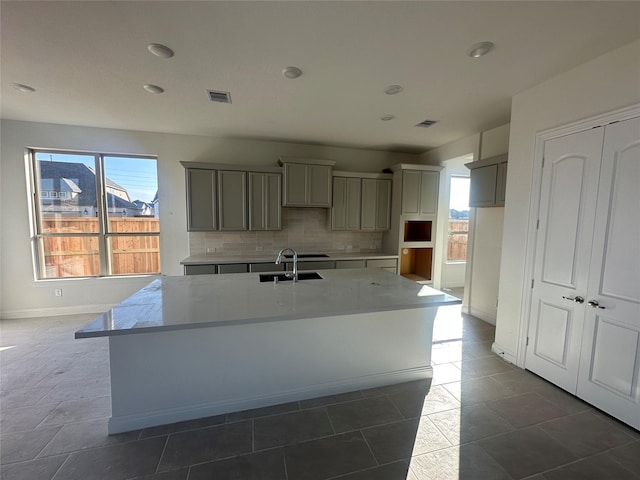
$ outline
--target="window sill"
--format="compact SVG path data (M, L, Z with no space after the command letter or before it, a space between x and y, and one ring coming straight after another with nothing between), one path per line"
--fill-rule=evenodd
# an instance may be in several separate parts
M65 283L71 286L79 282L83 282L83 285L92 284L98 284L106 282L131 283L138 283L144 279L149 279L149 281L161 276L161 274L150 274L146 275L130 275L101 277L84 277L62 278L33 280L33 286L37 288L44 288Z

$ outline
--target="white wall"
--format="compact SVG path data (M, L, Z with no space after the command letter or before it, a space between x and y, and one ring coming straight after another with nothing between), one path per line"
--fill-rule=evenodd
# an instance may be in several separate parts
M418 163L418 155L345 148L275 142L227 139L210 137L164 134L46 124L3 120L0 129L1 138L0 163L1 168L0 213L1 250L0 255L1 308L0 314L3 318L81 312L100 312L123 300L148 282L149 277L54 280L35 281L30 244L30 229L27 197L24 153L26 147L33 147L116 153L153 155L158 156L162 274L182 275L182 268L179 262L189 254L189 243L186 228L186 215L184 170L179 161L192 161L254 165L277 165L278 156L294 156L336 160L336 169L353 171L376 172L396 163ZM63 297L54 297L54 288L63 288Z
M509 147L509 158L499 296L495 351L504 352L505 357L523 366L523 349L521 329L527 329L528 313L523 301L531 279L526 277L525 264L525 252L531 246L527 245L531 196L532 194L534 149L536 133L640 102L640 40L606 54L549 80L517 95L513 98Z
M497 207L493 208L472 208L470 212L468 254L464 281L465 291L463 303L463 310L491 323L496 323L501 250L503 232L502 228L504 208ZM471 154L474 160L487 158L506 153L508 149L510 128L507 124L451 143L423 154L420 159L427 163L442 164L454 157ZM443 286L448 286L445 282L455 282L456 275L460 275L459 266L446 265L446 258L442 260L440 280ZM446 245L443 239L438 250L443 251Z
M471 267L467 277L469 286L466 294L468 298L468 307L465 311L492 324L496 323L502 247L504 207L493 207L489 208L473 208L471 224ZM507 124L482 133L480 159L484 159L507 153L509 144L510 125Z

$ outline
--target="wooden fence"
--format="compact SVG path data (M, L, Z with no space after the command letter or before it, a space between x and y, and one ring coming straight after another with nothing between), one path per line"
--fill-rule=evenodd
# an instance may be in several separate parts
M86 233L96 233L96 236L86 237L65 236L43 237L43 246L45 261L45 278L54 278L89 276L96 276L100 274L100 263L97 218L77 217L63 217L61 218L43 218L42 223L43 232L63 234ZM160 273L159 236L139 236L135 233L146 232L159 232L159 219L146 217L136 218L122 218L110 219L110 228L112 233L131 233L131 235L110 237L112 257L111 261L113 274L120 275L154 273Z
M448 237L447 260L450 261L466 261L468 232L468 220L451 220L450 218L449 223Z

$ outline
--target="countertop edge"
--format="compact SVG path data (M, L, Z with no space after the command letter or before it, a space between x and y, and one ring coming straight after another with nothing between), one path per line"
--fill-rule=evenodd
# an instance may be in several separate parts
M235 319L220 321L206 321L195 323L188 323L176 325L155 326L145 327L134 327L127 329L104 331L83 331L79 330L75 332L75 339L106 337L148 333L164 332L204 328L213 328L229 326L247 325L263 323L269 323L285 321L291 321L314 318L333 317L388 311L410 310L462 304L461 300L446 294L448 298L442 301L436 302L426 305L396 305L380 308L367 308L348 310L343 310L339 312L322 312L306 314L295 314L272 317L261 317L245 319Z

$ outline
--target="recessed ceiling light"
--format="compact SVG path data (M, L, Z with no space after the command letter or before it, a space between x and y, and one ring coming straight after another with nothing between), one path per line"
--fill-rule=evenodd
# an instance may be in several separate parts
M285 68L284 68L282 72L283 76L286 78L290 79L294 79L299 77L302 75L302 71L298 68L293 66L289 66Z
M396 118L395 115L389 114L387 114L380 117L380 120L384 121L388 121L392 120Z
M159 94L164 92L163 88L159 86L151 84L145 84L143 87L147 92L155 94Z
M170 58L174 56L173 50L168 47L164 45L155 43L150 43L147 47L150 52L154 55L163 58Z
M394 95L403 91L403 87L399 85L391 85L387 87L386 87L384 91L387 95Z
M469 49L467 53L469 57L476 58L483 56L490 52L494 48L494 44L491 42L485 41L487 42L481 42L474 45Z
M31 87L31 86L19 83L11 83L11 86L15 89L21 92L26 93L32 93L36 91L35 88Z

